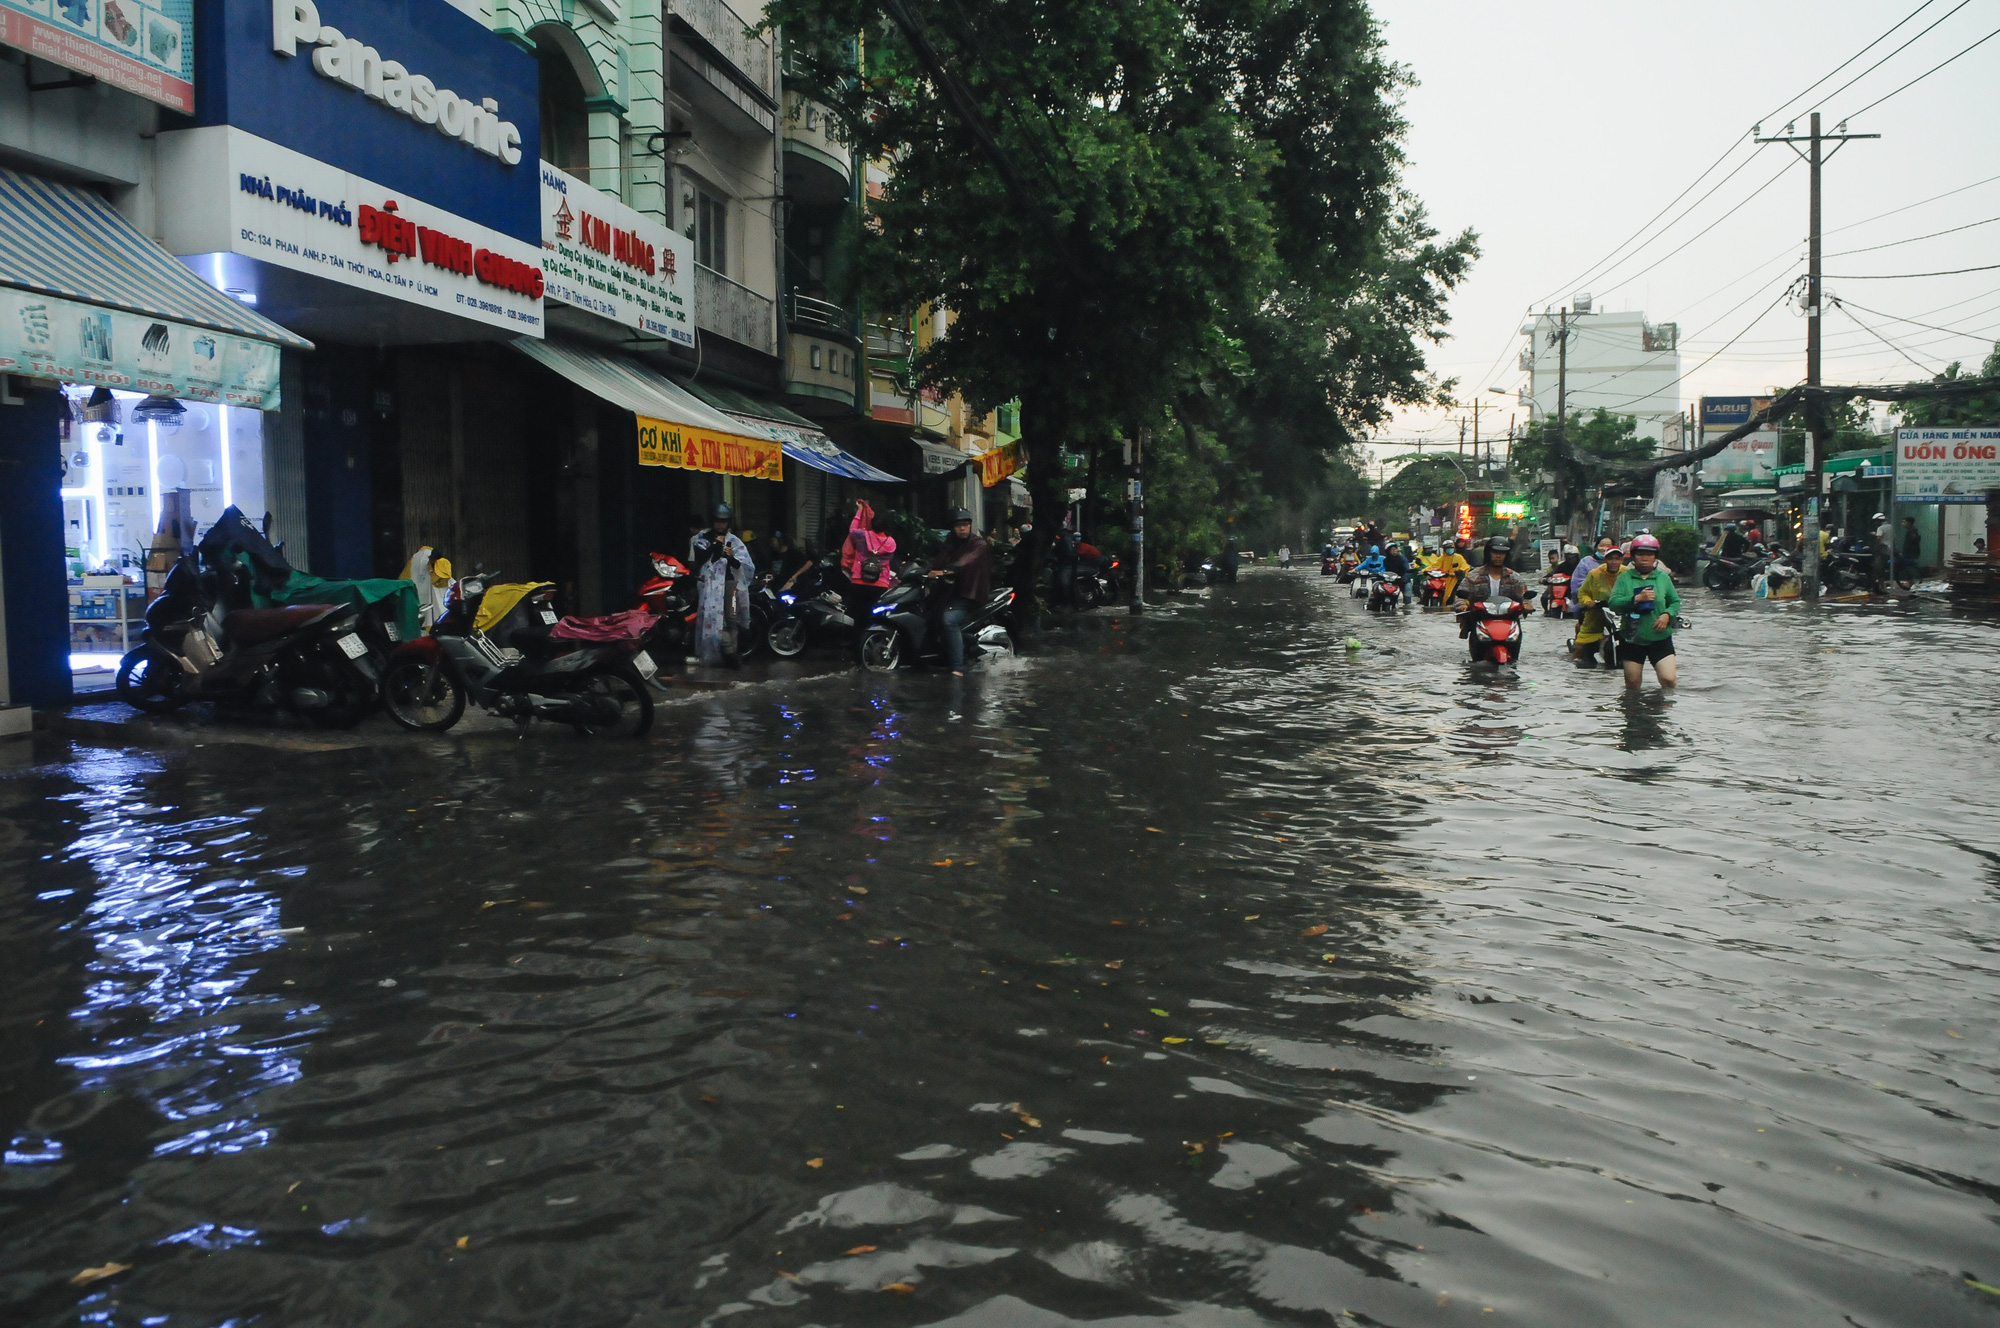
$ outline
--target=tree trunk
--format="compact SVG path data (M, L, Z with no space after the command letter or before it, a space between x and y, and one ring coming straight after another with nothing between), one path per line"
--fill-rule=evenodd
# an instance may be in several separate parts
M1043 574L1066 507L1060 452L1066 423L1056 392L1034 387L1022 393L1022 448L1028 467L1028 484L1032 505L1032 529L1016 552L1014 620L1017 638L1032 635L1037 621Z

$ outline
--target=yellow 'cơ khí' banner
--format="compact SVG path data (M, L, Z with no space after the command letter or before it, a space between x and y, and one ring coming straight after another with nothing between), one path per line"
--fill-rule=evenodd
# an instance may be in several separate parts
M782 444L776 440L693 429L686 425L637 415L638 464L676 468L774 481L782 481Z

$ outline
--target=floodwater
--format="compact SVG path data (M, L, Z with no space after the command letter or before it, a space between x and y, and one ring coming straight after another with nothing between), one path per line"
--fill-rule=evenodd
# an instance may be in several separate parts
M1374 620L1329 579L1261 572L1164 612L1052 634L1042 654L989 676L841 676L666 709L647 744L594 745L561 728L316 755L223 746L156 754L42 742L0 775L0 1319L11 1325L560 1325L1248 1328L1259 1324L1978 1325L2000 1324L2000 825L1995 818L1995 635L1932 610L1875 613L1690 599L1679 693L1626 698L1614 676L1573 671L1538 618L1517 680L1469 677L1447 619Z

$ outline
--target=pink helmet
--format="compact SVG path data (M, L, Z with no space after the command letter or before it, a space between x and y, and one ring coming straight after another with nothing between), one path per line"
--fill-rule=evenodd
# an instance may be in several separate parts
M1657 554L1661 546L1657 538L1650 534L1642 533L1635 536L1631 542L1631 548L1634 553L1641 551L1651 551Z

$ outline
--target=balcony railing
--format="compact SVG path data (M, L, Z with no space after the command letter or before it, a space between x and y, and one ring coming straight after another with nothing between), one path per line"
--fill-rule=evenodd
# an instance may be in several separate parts
M851 321L847 310L839 304L803 294L795 289L787 294L785 301L785 317L789 323L825 330L833 334L845 337L851 336Z
M870 357L879 360L908 361L911 347L909 333L905 328L876 325L867 329L867 350Z
M697 262L695 266L695 319L699 328L768 354L776 354L773 319L774 301Z
M764 36L752 33L749 24L722 0L671 0L670 10L729 62L739 74L775 102L777 98L770 41Z

